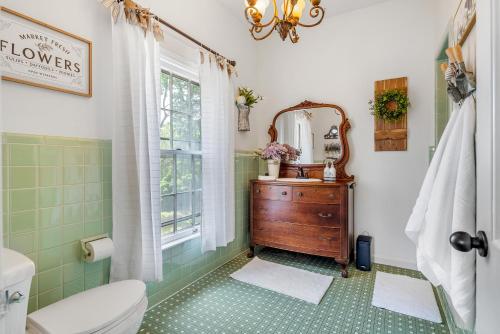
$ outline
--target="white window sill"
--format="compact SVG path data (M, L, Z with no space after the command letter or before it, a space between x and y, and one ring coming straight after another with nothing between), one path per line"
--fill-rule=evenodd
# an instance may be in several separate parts
M168 242L163 243L162 246L162 250L166 250L167 249L172 248L185 242L191 240L198 238L201 236L200 232L197 232L197 233L181 238Z

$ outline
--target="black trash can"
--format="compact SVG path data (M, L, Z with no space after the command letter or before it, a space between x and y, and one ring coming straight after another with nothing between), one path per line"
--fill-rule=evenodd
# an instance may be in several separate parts
M365 271L371 271L371 247L372 237L365 235L359 235L357 239L356 246L356 266L358 270Z

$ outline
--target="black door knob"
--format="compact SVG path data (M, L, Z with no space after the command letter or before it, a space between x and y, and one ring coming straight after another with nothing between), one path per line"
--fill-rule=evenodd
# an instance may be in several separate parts
M463 252L468 252L473 249L477 249L479 256L486 257L488 253L488 243L486 235L484 231L478 231L475 237L471 237L468 233L460 231L453 233L450 237L450 244L457 250Z

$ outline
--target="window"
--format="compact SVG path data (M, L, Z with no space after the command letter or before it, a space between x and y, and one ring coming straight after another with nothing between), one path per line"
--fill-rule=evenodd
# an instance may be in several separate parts
M160 121L161 151L161 203L162 237L163 243L167 243L198 233L201 221L202 186L201 179L201 96L199 83L185 78L165 70L161 74L161 117Z

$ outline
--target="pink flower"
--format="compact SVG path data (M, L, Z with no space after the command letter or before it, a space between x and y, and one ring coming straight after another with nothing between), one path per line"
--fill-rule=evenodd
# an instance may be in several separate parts
M293 161L297 160L301 153L299 150L287 144L280 144L277 142L273 142L268 144L267 144L266 148L260 153L262 159L268 160L272 159L274 160Z

